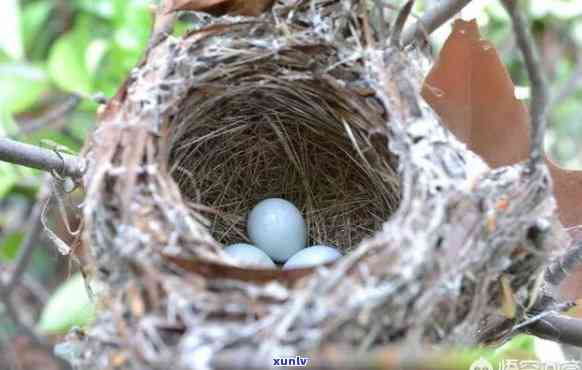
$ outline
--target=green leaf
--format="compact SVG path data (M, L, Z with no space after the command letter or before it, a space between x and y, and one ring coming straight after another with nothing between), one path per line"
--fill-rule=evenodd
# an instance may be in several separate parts
M14 136L18 134L18 128L16 123L13 118L12 114L0 104L0 137L9 136Z
M46 74L42 69L30 64L24 63L4 63L0 65L0 110L4 110L10 113L18 113L26 110L36 103L41 95L48 88L48 80Z
M0 199L5 197L19 181L22 175L18 168L18 166L0 161ZM2 106L2 102L0 99L0 137L17 134L17 128L11 114ZM3 86L0 84L0 97Z
M54 5L52 2L47 1L31 2L24 6L22 12L22 35L25 47L29 51L37 40L36 38L44 25L45 25L47 20Z
M573 24L572 29L572 37L579 47L582 45L582 20L578 20Z
M518 335L500 347L495 350L495 354L499 357L500 356L505 356L509 353L517 351L521 351L535 355L534 346L534 337L527 335Z
M48 68L49 74L53 81L63 90L88 96L91 92L91 79L85 58L85 54L88 42L81 32L70 32L60 37L51 49L48 61Z
M80 149L79 143L69 136L60 132L50 129L43 129L28 135L27 140L28 143L42 146L42 143L54 142L55 143L67 147L74 152L78 152Z
M84 280L81 274L77 273L58 287L45 306L42 312L37 328L41 334L63 334L75 326L84 327L94 320L95 314L95 305L90 299L87 293Z
M94 77L104 58L110 46L107 40L101 39L94 39L89 45L87 49L86 54L87 68L91 76Z
M6 194L10 192L13 187L17 183L20 178L20 175L16 166L5 162L0 162L0 199L6 196Z
M137 26L136 19L140 19L139 22L149 23L152 17L149 8L153 2L150 0L108 0L112 2L114 7L114 22L117 27L127 26L132 25Z
M80 111L76 112L71 116L70 121L69 129L70 134L80 142L84 142L86 138L89 131L94 127L95 117L95 107L90 105L90 111Z
M34 174L36 170L29 168L15 165L0 161L0 199L2 199L21 179ZM18 129L10 113L2 106L2 102L0 100L0 137L13 136L18 134ZM2 85L0 85L0 92L2 89Z
M484 365L489 364L494 369L501 369L504 360L536 360L536 356L533 349L533 337L523 336L518 336L507 343L498 349L484 348L452 348L436 356L431 362L435 369L456 369L463 370L472 368L476 368L480 361L484 363L478 368L490 368Z
M104 18L110 18L114 16L114 6L111 0L76 0L76 6L85 12Z
M23 60L24 54L21 31L21 16L19 0L3 0L2 5L2 10L0 13L0 49L3 49L9 56L15 60Z
M20 232L15 232L6 236L0 245L0 261L12 261L16 256L18 252L21 243L23 239L23 234Z
M115 0L116 7L115 28L114 39L118 46L127 51L131 51L140 55L146 47L150 35L152 19L151 13L149 9L150 0L134 0L130 1L122 0Z

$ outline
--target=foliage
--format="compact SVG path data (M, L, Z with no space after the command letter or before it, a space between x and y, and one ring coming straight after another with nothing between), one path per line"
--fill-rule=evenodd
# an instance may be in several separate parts
M147 42L151 23L150 0L73 0L69 1L39 0L5 0L0 18L0 136L6 136L37 144L43 139L48 139L78 151L93 121L97 105L86 98L98 92L111 96L138 60ZM59 106L65 98L73 93L85 98L79 109L66 119L70 121L66 130L59 130L42 128L26 134L21 133L26 126L22 122L30 121ZM0 200L10 195L10 191L22 183L37 189L40 181L39 172L26 169L0 162Z
M72 327L77 326L83 327L92 321L95 315L95 306L87 294L83 277L80 273L77 273L61 285L53 294L43 309L38 326L38 331L43 334L66 334Z
M78 151L88 132L92 128L97 105L88 98L99 92L110 98L137 62L146 45L151 25L150 0L3 0L0 16L0 137L9 137L35 144L51 141ZM26 215L43 179L39 171L0 162L0 263L8 263L16 258L26 230ZM93 304L88 301L81 278L76 275L50 297L39 319L38 329L44 333L66 332L72 325L82 325L92 316ZM57 276L67 273L50 248L38 248L29 269L33 276L46 283L45 288L51 290ZM83 100L76 110L61 118L65 122L42 121L73 95L80 96ZM42 123L32 130L28 129L29 123ZM0 322L5 323L2 312L0 304ZM9 324L7 335L12 332Z
M3 0L0 16L0 137L8 136L35 143L47 138L77 151L93 123L96 105L87 99L93 94L102 92L107 97L111 97L139 59L147 43L151 25L150 0ZM575 0L562 0L549 2L544 0L530 0L527 7L551 82L553 92L557 92L570 81L582 62L582 2ZM575 85L571 95L552 108L548 144L554 157L568 167L582 168L582 153L578 149L582 139L582 122L579 118L582 114L582 89ZM24 231L10 229L8 217L2 217L8 202L25 197L31 202L40 182L39 172L0 162L0 262L15 259ZM527 78L522 68L520 57L513 46L508 18L496 1L476 12L484 33L500 50L516 84L527 87ZM85 98L80 107L70 116L65 130L42 129L23 135L23 122L39 117L62 102L63 98L73 93ZM42 315L40 327L45 332L63 331L72 325L84 323L87 318L66 322L56 322L59 317L77 315L63 312L63 303L71 299L67 289L82 289L79 278L75 276L73 281L53 296ZM417 2L417 13L425 8L429 0ZM54 263L44 255L44 263ZM76 307L87 307L77 301ZM77 291L76 298L85 299ZM391 1L394 5L403 1Z

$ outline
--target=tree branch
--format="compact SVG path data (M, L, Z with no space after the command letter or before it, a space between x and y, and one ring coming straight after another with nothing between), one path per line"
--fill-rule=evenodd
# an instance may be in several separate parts
M554 107L559 105L565 100L571 96L582 84L582 53L577 53L580 54L577 58L578 59L574 67L570 77L560 88L553 96L551 100L551 106Z
M38 200L34 206L28 222L29 230L19 249L18 255L16 259L14 270L11 273L9 279L4 286L0 288L10 291L14 289L20 280L28 264L37 245L39 235L42 229L41 218L43 204Z
M48 196L50 196L50 188L45 181L41 189L37 200L30 216L28 223L31 227L26 236L19 249L19 253L15 265L15 267L6 281L0 281L0 303L4 308L6 314L19 332L29 337L32 342L36 347L40 348L63 370L69 370L71 367L68 362L54 355L52 345L36 333L34 329L22 320L17 308L12 300L15 292L31 259L34 250L37 244L39 235L41 231L41 216L43 204Z
M549 92L546 80L542 70L540 60L536 46L527 28L523 14L519 10L517 4L519 0L503 0L502 2L511 18L517 43L522 53L530 81L531 87L530 118L530 157L532 168L543 161L543 144L546 122L546 114L548 109L549 99Z
M69 155L27 144L5 138L0 138L0 161L4 161L20 165L47 171L55 171L65 176L76 177L80 177L84 173L85 161L78 157Z
M39 237L42 231L42 227L41 216L44 204L50 195L50 187L48 183L49 179L45 179L40 189L35 203L27 223L29 228L23 241L19 248L18 256L16 258L15 266L10 275L9 279L5 282L0 282L0 294L8 294L15 289L27 267L34 251L38 243Z
M148 49L153 48L169 35L173 31L175 23L178 19L177 12L170 12L173 2L161 1L158 6L152 6L151 9L153 20L153 24L149 42Z
M431 33L464 8L471 0L444 0L434 7L427 10L417 22L409 28L404 31L402 38L402 43L404 46L409 44L414 41L417 37Z
M565 279L577 266L582 264L582 240L575 243L561 256L560 256L549 265L546 270L545 277L546 282L554 286L560 285Z
M416 0L408 0L399 12L397 17L392 28L392 31L390 41L390 45L396 47L400 47L401 41L401 36L403 28L411 12L413 6Z
M42 338L38 336L36 332L30 326L23 322L18 313L17 309L14 305L11 295L8 296L0 295L0 302L4 307L6 313L20 333L26 335L32 342L35 346L41 349L58 365L61 370L70 370L71 366L68 362L54 355L52 345Z
M555 313L553 313L546 316L542 319L536 321L527 327L527 332L538 337L558 342L575 346L582 347L582 319L573 318Z
M63 102L53 109L49 111L41 117L27 121L21 122L20 127L20 133L30 133L43 128L54 128L66 123L65 117L75 111L83 99L78 95L71 95Z

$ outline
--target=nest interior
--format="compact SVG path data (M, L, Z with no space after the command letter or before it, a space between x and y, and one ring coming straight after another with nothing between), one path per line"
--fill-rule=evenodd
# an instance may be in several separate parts
M221 63L218 73L207 73L182 101L171 123L172 131L169 137L170 170L184 197L192 203L209 207L208 218L213 237L222 244L249 241L246 235L246 217L255 204L264 198L277 197L291 201L303 212L308 228L308 244L332 244L344 251L349 251L365 238L373 235L397 208L400 195L395 156L388 149L385 121L386 115L377 101L366 89L350 86L349 80L361 81L357 73L340 67L327 74L320 72L330 64L322 50L317 50L317 58L310 54L315 51L298 48L288 50L276 57L263 58L252 63L240 63L236 56L230 56L229 63Z

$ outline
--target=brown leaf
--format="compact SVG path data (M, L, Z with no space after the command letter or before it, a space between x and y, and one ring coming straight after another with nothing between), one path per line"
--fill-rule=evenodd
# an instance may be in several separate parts
M440 117L446 126L473 151L480 155L492 168L514 164L529 157L529 117L526 105L515 97L513 83L497 52L491 43L482 39L475 19L471 21L456 20L453 26L453 31L445 43L435 64L425 80L422 95ZM546 159L554 184L554 190L558 206L559 217L564 226L582 225L582 171L570 171L561 168L547 158Z
M569 170L561 168L551 161L550 159L546 158L546 162L553 180L555 197L558 205L558 213L560 220L564 226L569 227L582 225L582 171Z
M506 69L492 44L482 39L475 20L469 21L457 20L454 24L452 33L444 45L437 61L425 80L422 95L439 115L452 132L472 150L480 155L492 168L515 163L528 157L528 113L523 103L515 98L513 84Z
M169 0L166 6L167 12L172 12L184 10L197 11L202 11L217 16L226 14L248 16L257 16L269 10L274 5L274 0Z

